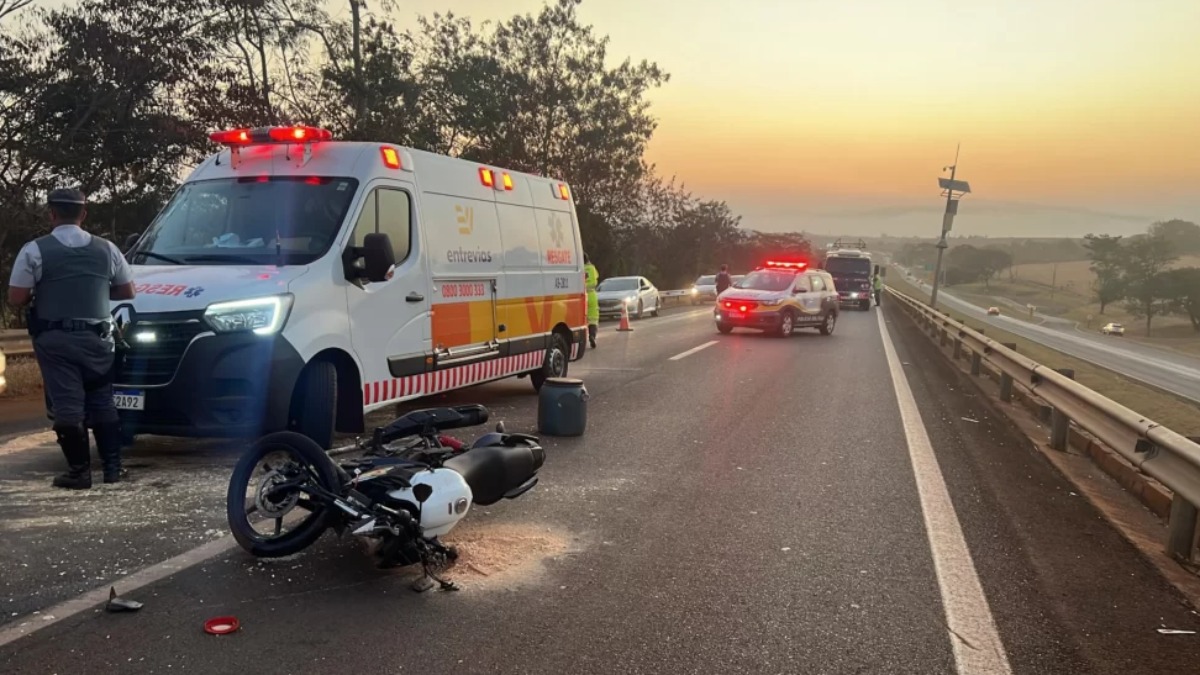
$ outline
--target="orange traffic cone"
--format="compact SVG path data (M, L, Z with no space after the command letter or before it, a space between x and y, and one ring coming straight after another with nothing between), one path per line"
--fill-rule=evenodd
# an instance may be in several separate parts
M622 302L622 311L619 325L617 330L621 332L628 332L633 330L631 326L628 311L628 305Z

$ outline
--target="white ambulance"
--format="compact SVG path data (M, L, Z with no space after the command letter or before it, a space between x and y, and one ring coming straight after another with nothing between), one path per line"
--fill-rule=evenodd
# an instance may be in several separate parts
M548 179L382 143L332 141L330 132L308 126L226 130L210 137L225 148L200 164L128 252L135 274L137 298L112 307L130 348L113 389L127 435L245 436L291 427L328 447L335 432L362 432L365 413L394 403L512 376L530 376L536 388L547 378L566 375L569 362L582 357L586 330L586 300L579 228L568 185Z

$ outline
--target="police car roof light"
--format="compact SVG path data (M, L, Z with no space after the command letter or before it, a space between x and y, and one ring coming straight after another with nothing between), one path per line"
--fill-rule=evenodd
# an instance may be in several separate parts
M224 145L247 145L251 143L251 133L249 129L235 129L211 133L209 136L211 141Z
M807 268L808 264L805 262L774 261L768 260L765 266L769 268L778 268L802 270Z

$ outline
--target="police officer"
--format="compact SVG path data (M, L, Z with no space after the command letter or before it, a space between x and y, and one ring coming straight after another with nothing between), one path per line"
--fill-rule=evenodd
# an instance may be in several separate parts
M873 293L875 301L875 307L880 305L883 283L882 285L882 278L878 269L876 269L873 279Z
M86 490L92 486L87 422L92 426L103 467L104 483L115 483L121 479L121 433L111 387L114 361L114 339L109 300L131 300L135 295L131 269L115 244L83 231L81 224L86 214L84 195L77 189L55 189L48 197L49 212L54 228L51 233L27 243L18 254L12 271L8 299L15 308L33 304L28 319L36 356L54 415L54 428L69 470L52 481L55 487Z

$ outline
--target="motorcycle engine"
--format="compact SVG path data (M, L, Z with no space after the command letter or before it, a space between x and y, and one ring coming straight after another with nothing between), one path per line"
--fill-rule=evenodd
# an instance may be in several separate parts
M378 566L382 569L387 569L412 565L422 562L422 556L415 539L403 532L400 536L392 535L384 536L380 545L377 550L379 561Z

